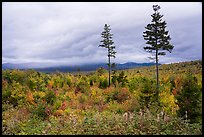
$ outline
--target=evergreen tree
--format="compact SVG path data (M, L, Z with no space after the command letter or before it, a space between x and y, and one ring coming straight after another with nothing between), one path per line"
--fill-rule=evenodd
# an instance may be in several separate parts
M108 52L108 62L107 66L108 64L109 74L109 87L110 85L110 80L111 64L111 57L114 57L115 59L115 55L116 53L114 49L115 49L115 46L113 46L113 42L114 43L112 39L113 34L110 33L110 25L105 24L104 29L104 30L101 34L102 38L104 38L100 41L102 44L98 46L101 47L107 48Z
M99 77L100 76L104 74L106 72L104 68L102 67L101 67L97 69L97 73Z
M150 109L150 105L152 107L154 106L151 104L156 103L158 102L155 102L154 95L155 88L154 84L154 80L144 77L140 79L138 80L140 80L139 83L141 83L141 87L142 87L140 91L141 91L140 96L139 94L140 98L140 104L142 107L142 109L146 108Z
M145 50L148 52L153 53L153 57L150 57L150 59L155 59L156 61L156 75L157 87L157 91L156 95L158 96L159 92L159 80L158 63L158 56L161 55L166 55L166 50L170 52L170 54L174 47L174 46L170 44L169 40L170 41L171 39L169 34L168 36L168 31L165 30L166 26L167 23L164 21L162 21L163 14L162 16L158 11L160 8L161 7L157 5L153 5L153 9L155 12L151 15L152 19L152 23L148 24L145 28L147 30L145 31L143 36L146 41L148 41L145 43L151 46L145 46L144 49Z
M189 119L191 124L192 123L201 122L202 120L202 88L198 86L197 78L194 76L193 76L192 72L189 71L186 75L186 76L183 81L182 87L180 91L178 91L178 94L174 97L176 97L178 106L179 106L178 115L178 116L182 117L185 116L186 111L187 113L187 119Z
M118 78L117 79L118 83L120 84L121 82L121 86L124 87L127 82L128 84L127 76L126 76L124 71L121 71L119 74Z
M111 66L112 72L112 77L111 75L112 79L112 82L116 88L117 82L117 77L116 64L114 63L113 62Z

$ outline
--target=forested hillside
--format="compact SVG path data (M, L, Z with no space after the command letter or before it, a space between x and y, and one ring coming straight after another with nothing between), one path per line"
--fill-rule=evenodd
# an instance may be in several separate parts
M121 134L125 135L132 134L140 135L145 134L161 135L171 134L194 135L202 135L202 61L193 61L170 64L159 65L159 101L155 100L156 82L155 66L145 67L141 67L133 69L114 71L111 75L111 84L108 88L108 70L100 68L90 73L84 73L80 72L75 74L58 72L47 74L31 70L19 71L21 70L2 70L2 134L12 134L19 135L38 134L42 135L53 134L57 135L68 134L89 134L94 135L103 134Z

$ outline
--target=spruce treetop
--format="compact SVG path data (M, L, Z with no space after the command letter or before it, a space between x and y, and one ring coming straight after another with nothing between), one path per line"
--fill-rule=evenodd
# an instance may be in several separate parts
M156 5L153 5L153 9L155 12L151 15L152 19L151 23L149 24L145 27L146 31L145 31L143 36L146 41L148 41L145 43L151 46L145 46L144 49L148 52L153 52L157 50L158 51L158 55L166 55L166 54L165 50L170 52L172 51L174 47L170 42L171 39L169 33L168 35L168 31L165 30L166 28L167 23L164 21L162 21L162 17L163 17L158 10L161 9L160 6Z

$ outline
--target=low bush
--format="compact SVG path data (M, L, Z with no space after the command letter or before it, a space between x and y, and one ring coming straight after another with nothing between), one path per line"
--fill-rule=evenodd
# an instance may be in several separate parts
M106 79L102 79L104 80L100 80L99 87L99 88L104 89L108 87L108 80Z
M56 100L56 96L54 91L49 90L43 98L47 103L53 105Z

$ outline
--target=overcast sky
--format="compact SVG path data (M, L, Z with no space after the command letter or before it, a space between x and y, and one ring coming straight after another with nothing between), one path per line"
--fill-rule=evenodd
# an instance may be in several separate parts
M167 53L167 55L159 58L159 63L168 63L193 60L202 59L202 3L200 2L147 2L101 2L65 2L67 3L59 2L48 2L50 3L38 2L33 3L31 2L26 3L18 2L11 2L2 4L2 63L16 63L37 62L57 64L81 64L103 62L107 62L107 50L98 46L101 40L101 33L103 30L105 24L109 24L113 35L113 40L116 47L116 58L111 60L116 63L135 62L139 63L151 61L147 57L151 55L144 51L145 41L142 35L145 30L145 26L152 21L151 13L152 15L153 13L152 5L157 4L161 6L160 12L167 24L166 30L168 30L171 37L171 42L174 46L172 53Z

